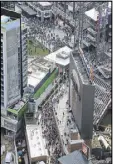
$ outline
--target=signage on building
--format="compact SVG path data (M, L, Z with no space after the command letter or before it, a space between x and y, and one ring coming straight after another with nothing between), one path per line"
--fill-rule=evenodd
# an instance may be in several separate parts
M89 156L90 148L84 143L82 143L82 152L88 160Z

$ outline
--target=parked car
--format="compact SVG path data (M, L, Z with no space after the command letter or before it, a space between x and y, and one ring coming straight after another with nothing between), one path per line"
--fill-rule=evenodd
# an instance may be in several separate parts
M7 152L5 159L5 164L11 164L14 159L13 160L13 156L12 152Z

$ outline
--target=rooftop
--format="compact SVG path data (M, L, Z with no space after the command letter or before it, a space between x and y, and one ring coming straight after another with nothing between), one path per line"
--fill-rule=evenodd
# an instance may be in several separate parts
M85 16L86 15L95 21L97 21L97 20L99 13L99 12L94 8L90 10L85 12ZM107 11L108 13L108 14L112 11L109 11L109 8L111 10L111 2L109 2L108 5L108 9L106 9L102 12L102 16L105 16L106 14Z
M36 15L36 12L29 7L25 5L21 4L23 5L19 5L20 8L30 15Z
M74 163L79 164L92 164L92 162L87 160L84 156L80 151L75 151L71 153L58 159L58 162L59 160L61 164L76 164Z
M26 102L22 100L20 100L17 102L9 108L8 107L8 111L17 115L20 110L25 106Z
M64 46L66 47L61 48L58 50L46 56L45 59L54 63L56 63L60 65L65 66L69 64L69 56L72 50L73 49L68 48L70 47Z
M93 135L92 142L92 149L97 148L101 148L100 141L99 143L98 136L97 135Z
M72 12L73 12L73 7L69 5L68 6L68 10Z
M49 2L38 2L40 5L46 7L47 6L51 6L51 3Z
M95 21L97 21L98 11L97 12L95 8L94 8L90 10L85 12L86 15Z
M10 17L3 15L1 17L1 23L7 23L10 19Z
M80 56L79 52L77 56L77 54L73 56L74 58L74 60L76 65L77 71L78 72L81 79L83 83L88 84L89 84L89 77L88 77L85 69L80 57ZM83 54L82 57L84 57ZM89 69L90 71L90 68Z
M20 26L20 20L18 19L16 19L3 15L1 17L1 27L6 29L7 30L11 30L9 29L15 28L19 26Z
M112 2L108 2L108 7L111 8L112 4Z
M45 149L45 142L43 138L42 139L41 129L36 125L27 125L26 128L27 135L29 147L30 154L31 158L33 158L43 156L48 156L47 149Z
M34 87L35 88L46 75L49 71L50 70L52 71L54 68L53 64L51 62L47 62L45 59L41 58L38 58L33 60L29 63L28 68L28 85L30 85Z
M28 74L28 85L33 86L35 88L45 76L47 73L39 70L35 70L34 67L31 68L27 71L31 72L30 71L32 72Z

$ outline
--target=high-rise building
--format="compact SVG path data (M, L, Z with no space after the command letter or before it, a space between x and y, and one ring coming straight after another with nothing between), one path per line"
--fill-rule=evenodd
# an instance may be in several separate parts
M1 18L1 90L1 107L4 114L6 113L6 109L16 102L22 98L24 90L27 86L27 61L28 61L27 54L27 29L24 24L21 24L21 15L15 12L6 10L7 9L2 9Z
M91 81L93 80L92 76L89 78L87 74L85 69L85 65L83 65L84 59L84 54L82 54L82 57L80 57L81 53L82 52L73 52L70 56L70 72L69 77L70 75L69 81L70 79L69 92L69 99L70 107L72 111L73 115L75 119L76 124L80 134L81 138L85 140L85 141L88 140L92 139L93 125L93 119L94 103L94 99L95 87ZM86 70L90 72L91 72L89 67L89 70ZM80 59L82 58L82 60Z
M21 59L20 54L21 56L20 45L20 19L16 19L9 16L3 15L1 17L1 90L2 88L1 95L1 105L2 109L5 109L16 101L18 101L21 97Z
M1 111L2 115L1 117L2 123L1 127L3 127L6 129L16 132L21 126L21 119L23 114L26 109L26 106L27 102L23 100L23 96L24 90L27 86L27 60L28 62L27 53L27 29L25 25L21 24L21 16L20 14L13 11L10 11L4 8L1 8L1 90Z

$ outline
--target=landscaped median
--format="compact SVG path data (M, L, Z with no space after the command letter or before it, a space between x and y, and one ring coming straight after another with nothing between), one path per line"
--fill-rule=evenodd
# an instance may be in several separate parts
M48 86L53 82L56 77L58 73L58 69L56 69L44 83L37 91L34 95L34 99L38 99Z

